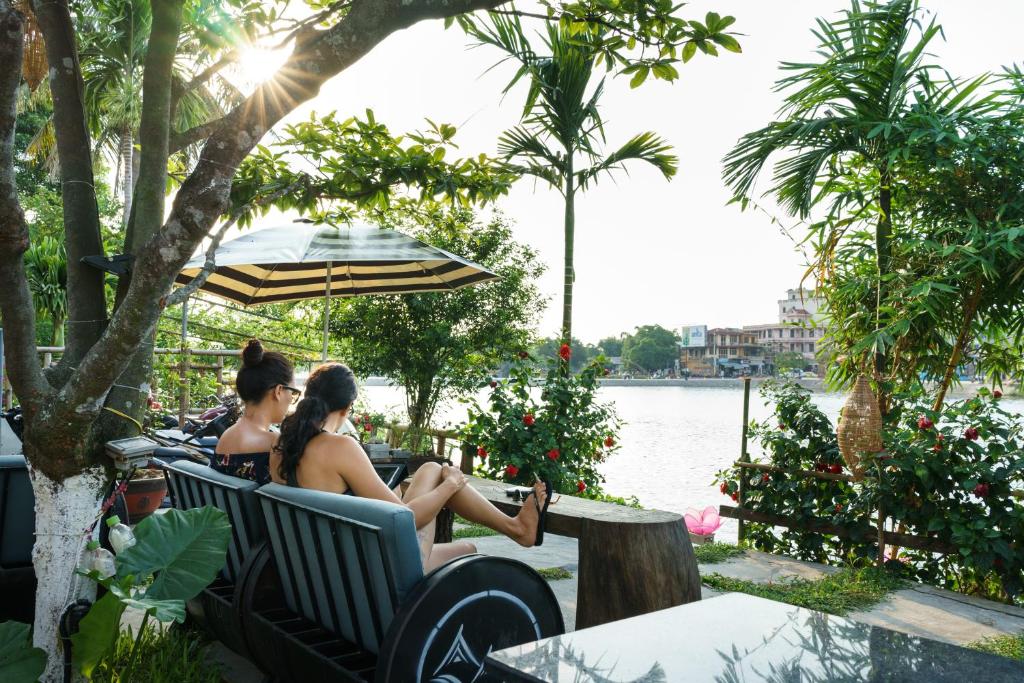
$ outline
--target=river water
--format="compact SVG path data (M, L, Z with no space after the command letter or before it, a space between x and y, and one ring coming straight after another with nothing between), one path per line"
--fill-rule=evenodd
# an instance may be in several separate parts
M607 493L623 496L636 495L643 506L679 512L729 502L712 483L715 473L735 460L741 451L743 392L738 381L735 387L703 386L695 381L683 386L652 386L602 387L598 395L601 400L614 403L624 423L619 435L621 449L601 466ZM362 399L372 410L400 414L404 412L404 398L400 388L386 386L367 386L362 388ZM814 401L835 423L846 395L816 391L811 394ZM456 403L439 409L435 424L455 426L466 418L466 406ZM751 391L750 419L762 420L771 416L771 408L764 404L755 386ZM735 520L725 520L715 538L730 541L737 539ZM1024 415L1024 398L1005 398L1003 408ZM752 442L747 448L755 457L760 451Z

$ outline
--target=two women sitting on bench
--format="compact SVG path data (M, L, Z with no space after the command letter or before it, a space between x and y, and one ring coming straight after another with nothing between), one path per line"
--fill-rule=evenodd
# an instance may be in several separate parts
M281 425L281 434L270 458L271 475L274 481L288 485L371 498L407 506L414 514L424 570L429 571L459 556L475 552L475 546L467 542L434 544L436 516L446 506L465 519L486 526L511 538L523 546L532 546L542 539L542 516L549 493L544 483L537 483L529 499L516 517L508 517L469 485L460 469L435 463L426 463L417 469L402 499L383 483L357 441L335 433L350 412L357 395L355 379L349 367L337 363L320 366L307 380L304 397Z
M306 383L305 394L292 415L285 416L300 392L294 386L293 365L281 353L265 351L258 340L250 340L243 352L243 365L236 378L236 390L245 407L241 419L221 436L212 467L225 473L266 483L268 479L287 485L371 498L402 505L413 510L425 572L459 556L476 552L474 544L465 541L434 545L436 516L444 506L467 520L489 527L527 547L540 544L543 539L543 520L551 490L539 481L516 517L508 517L469 485L459 468L425 462L415 473L405 493L401 498L381 480L357 440L335 433L348 416L357 395L356 381L350 369L340 364L327 364L314 371ZM270 430L271 424L281 423L280 435Z

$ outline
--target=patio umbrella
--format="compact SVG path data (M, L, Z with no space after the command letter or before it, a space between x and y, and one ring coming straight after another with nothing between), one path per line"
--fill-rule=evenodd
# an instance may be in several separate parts
M484 267L396 231L361 225L336 227L303 223L295 223L251 232L221 245L215 252L216 269L199 289L246 306L304 300L323 296L325 300L324 343L323 357L326 361L330 298L380 294L398 294L453 290L500 277ZM175 280L180 284L187 284L200 274L207 257L200 252L188 262Z

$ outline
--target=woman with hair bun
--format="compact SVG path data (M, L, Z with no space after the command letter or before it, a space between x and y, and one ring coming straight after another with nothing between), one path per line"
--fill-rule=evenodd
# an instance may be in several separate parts
M216 451L210 466L222 473L253 480L262 485L270 481L269 456L279 434L270 431L271 425L281 423L291 405L297 400L302 392L293 386L294 374L292 363L280 352L265 351L259 339L250 339L242 352L242 365L235 379L236 392L243 405L243 412L238 421L224 432L218 442Z
M441 544L433 544L436 515L446 506L462 517L504 534L526 547L540 544L543 539L543 518L550 492L550 486L539 481L516 517L507 516L471 487L459 469L430 462L423 464L415 473L403 497L399 498L378 476L365 452L354 439L334 433L347 417L356 398L357 390L353 373L345 365L333 363L318 367L307 380L304 397L281 425L281 433L270 459L271 475L274 481L292 486L371 498L406 506L413 511L425 571L429 571L459 556L476 552L474 545L465 541Z

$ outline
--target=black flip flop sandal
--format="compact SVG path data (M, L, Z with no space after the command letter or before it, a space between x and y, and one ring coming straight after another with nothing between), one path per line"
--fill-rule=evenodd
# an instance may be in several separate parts
M542 508L535 494L531 492L539 515L536 536L534 546L542 546L544 538L546 514L550 503L553 491L553 487L551 481L545 481L546 499Z

